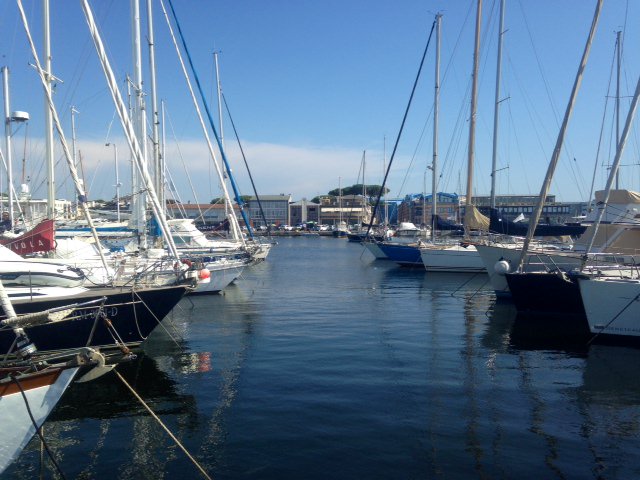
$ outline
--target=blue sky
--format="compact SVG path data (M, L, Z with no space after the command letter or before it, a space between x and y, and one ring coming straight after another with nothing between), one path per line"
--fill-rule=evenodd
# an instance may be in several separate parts
M327 1L211 1L173 0L181 25L212 108L215 113L213 50L219 51L221 82L260 194L292 193L294 200L311 197L357 182L362 156L366 150L366 183L382 183L384 144L387 160L397 136L418 66L436 12L442 12L441 90L439 144L439 191L463 193L466 188L469 98L476 0ZM538 194L552 152L594 12L595 0L507 0L503 64L497 188L503 194ZM129 156L78 0L51 1L53 73L64 82L56 85L55 102L71 139L70 107L76 107L77 148L81 152L90 198L111 198L114 194L113 150L104 143L118 144L120 174L126 192ZM610 81L616 31L625 27L621 90L621 126L640 71L633 46L638 44L637 20L640 4L621 0L605 3L591 55L551 192L561 201L584 201L589 194L599 144L596 190L606 182L606 164L614 153L612 100L604 118L605 98L616 94ZM166 103L166 158L181 199L205 202L221 194L158 1L154 1L159 96ZM34 196L44 195L42 95L15 2L6 0L0 4L0 25L5 37L0 47L1 63L10 68L11 110L26 110L32 115L27 129L23 125L15 132L13 154L17 182L21 182L23 156ZM431 174L426 168L432 158L434 39L431 44L413 104L392 167L387 187L397 196L431 190ZM489 194L497 37L498 1L484 0L474 189L476 195ZM92 7L123 93L125 76L132 71L128 0L92 0ZM634 127L623 162L621 187L639 190L638 133ZM229 122L225 120L224 133L228 154L242 193L252 192ZM23 0L38 49L42 48L41 0ZM58 197L72 198L71 185L61 161L57 169Z

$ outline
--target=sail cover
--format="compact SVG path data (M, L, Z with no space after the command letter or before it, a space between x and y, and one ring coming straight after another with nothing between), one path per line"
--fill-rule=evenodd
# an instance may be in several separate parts
M464 224L466 228L474 230L488 230L490 223L489 218L484 215L473 205L467 205L465 208Z

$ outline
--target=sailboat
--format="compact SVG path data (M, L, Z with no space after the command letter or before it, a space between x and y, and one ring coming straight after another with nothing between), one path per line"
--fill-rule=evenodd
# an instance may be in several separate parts
M598 1L589 36L564 119L553 155L541 191L540 198L532 222L532 227L528 234L518 260L516 271L505 274L513 300L519 310L531 310L535 312L558 312L573 313L582 317L584 313L582 308L584 300L580 298L580 289L578 285L582 278L586 280L593 279L597 276L605 278L627 276L635 271L635 260L632 269L614 264L611 270L598 269L595 273L586 268L595 239L610 197L612 187L635 113L640 93L640 77L627 117L622 135L617 144L616 154L605 190L604 197L598 207L596 218L588 234L587 247L580 258L574 257L574 261L579 260L579 265L570 272L556 267L550 272L540 272L530 273L526 271L525 264L529 245L542 208L542 200L546 196L558 158L564 135L573 104L590 49L591 43L601 11L602 1ZM558 282L558 277L565 281ZM614 251L612 257L616 257Z
M485 268L475 248L468 242L457 243L453 245L449 243L444 244L433 241L434 236L431 243L420 245L419 252L421 261L427 271L474 273L484 272ZM488 226L488 220L482 216L472 202L475 137L475 127L477 100L477 85L482 7L482 0L478 0L477 7L474 56L473 63L471 105L469 128L469 139L467 169L467 192L465 200L464 227L467 235L473 230L485 230ZM432 175L436 178L437 140L437 120L434 120L434 159ZM439 79L436 78L436 104L438 103L439 87ZM437 193L434 189L432 194L434 203ZM437 212L434 205L432 219ZM437 106L434 110L434 119L437 112ZM440 68L436 67L436 77ZM431 235L435 235L434 228Z
M16 459L34 435L42 426L78 373L83 369L83 374L79 382L92 380L103 375L115 367L114 363L131 358L128 353L107 357L95 349L84 347L65 353L58 352L54 355L43 355L25 332L35 325L64 322L68 316L74 314L76 307L68 305L55 311L44 311L29 315L19 316L15 311L11 300L0 281L0 302L6 318L0 321L0 331L9 330L13 339L9 346L3 349L4 353L0 365L0 423L3 427L0 432L0 475Z

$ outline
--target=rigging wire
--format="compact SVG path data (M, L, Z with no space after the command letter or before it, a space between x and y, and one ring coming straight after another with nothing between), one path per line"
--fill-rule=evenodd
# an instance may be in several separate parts
M426 56L431 41L432 35L436 25L435 19L431 27L427 42L413 86L411 93L395 143L389 161L381 187L380 192L377 198L367 230L365 237L368 237L375 218L382 194L384 191L385 186L391 167L404 127L413 98Z
M613 79L613 75L616 55L615 56L615 48L611 63L609 80L605 97L605 102L599 137L596 152L592 177L591 185L587 199L590 210L591 208L591 204L593 197L595 181L598 169L598 165L604 132L605 121L606 119L609 102L609 96Z
M239 136L228 105L226 97L222 92L222 99L235 135L243 160L246 167L249 178L259 207L260 213L264 222L267 227L267 232L270 236L271 231L270 226L267 221L254 181L245 155L244 150L240 141Z

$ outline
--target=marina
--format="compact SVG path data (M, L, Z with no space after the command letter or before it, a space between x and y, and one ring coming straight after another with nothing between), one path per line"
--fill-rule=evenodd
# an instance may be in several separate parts
M636 116L640 90L634 51L636 7L632 2L544 2L528 5L505 0L421 1L322 4L159 1L102 2L83 0L74 9L45 0L16 0L1 7L7 39L0 72L5 122L0 175L0 479L187 479L640 478L640 383L635 367L640 359L640 203Z
M640 473L640 417L640 383L635 367L640 360L640 349L588 342L591 337L562 330L561 319L536 320L519 317L512 303L497 300L486 273L458 274L401 268L392 262L376 260L361 244L320 236L279 238L267 261L252 266L219 295L185 297L144 342L136 360L116 367L212 478L321 478L636 478ZM45 438L66 478L201 478L200 473L113 374L91 382L71 385L44 427ZM36 437L0 479L36 478L39 471L40 444ZM50 462L45 462L45 479L55 476Z

